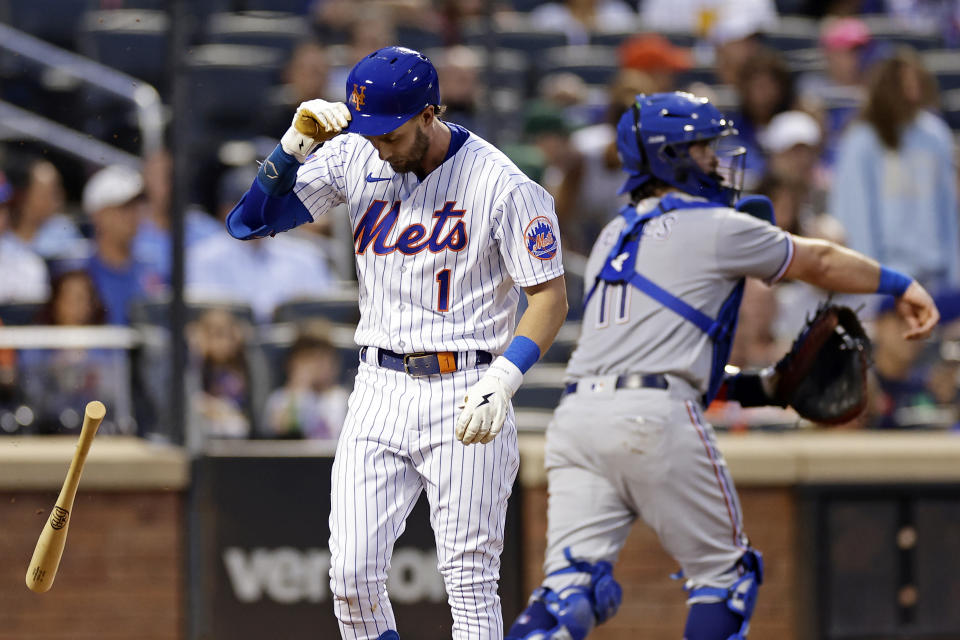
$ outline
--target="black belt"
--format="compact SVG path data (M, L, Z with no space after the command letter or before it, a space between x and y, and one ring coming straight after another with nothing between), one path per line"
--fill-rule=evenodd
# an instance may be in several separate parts
M663 374L624 374L616 377L615 389L636 389L645 388L668 389L668 382L666 378ZM563 395L571 394L575 392L580 388L587 390L592 390L590 384L584 381L568 383L565 387Z
M462 368L462 363L458 362L460 356L467 355L456 352L420 353L400 354L382 349L377 349L377 364L382 367L406 373L416 377L454 372ZM494 355L485 351L476 351L476 365L491 364ZM360 359L364 362L368 347L361 347L360 352Z

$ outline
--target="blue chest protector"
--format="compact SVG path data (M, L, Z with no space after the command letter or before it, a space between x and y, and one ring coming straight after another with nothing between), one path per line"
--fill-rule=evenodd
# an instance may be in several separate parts
M585 299L584 308L601 283L616 285L630 284L697 327L709 336L713 343L711 372L707 391L703 399L705 405L712 401L724 379L724 368L728 361L737 324L739 309L743 294L745 279L741 278L724 301L715 320L664 289L637 271L635 267L644 225L650 220L675 210L688 209L700 209L717 205L700 201L689 201L668 193L661 200L657 208L640 216L633 205L626 205L620 212L627 222Z

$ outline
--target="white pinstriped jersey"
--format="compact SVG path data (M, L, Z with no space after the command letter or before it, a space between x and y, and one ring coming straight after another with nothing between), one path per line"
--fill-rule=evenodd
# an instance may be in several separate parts
M502 354L512 336L520 288L545 282L563 274L558 226L551 195L524 175L503 153L472 132L458 151L420 181L414 173L396 174L364 137L345 133L324 144L299 170L294 192L315 219L339 203L347 203L354 239L360 294L361 319L355 334L356 344L379 347L400 353L483 350Z

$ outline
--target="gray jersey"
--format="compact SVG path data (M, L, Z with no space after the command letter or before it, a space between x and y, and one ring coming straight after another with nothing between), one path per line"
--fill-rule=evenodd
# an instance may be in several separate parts
M750 276L772 283L779 279L787 269L793 254L793 244L790 234L766 222L732 209L710 206L671 211L645 223L635 269L656 284L712 318L716 317L723 303L741 277ZM685 379L701 392L706 391L711 369L712 341L699 328L630 285L607 285L601 282L584 312L580 339L568 365L567 377L572 380L587 376L636 373L649 374L671 374ZM584 275L588 292L625 224L625 218L619 216L605 227L592 250ZM650 198L639 203L637 209L642 215L656 207L660 199ZM689 196L673 194L688 200L698 200Z

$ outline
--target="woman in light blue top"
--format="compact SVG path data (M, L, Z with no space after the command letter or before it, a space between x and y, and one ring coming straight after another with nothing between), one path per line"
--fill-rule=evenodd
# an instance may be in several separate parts
M848 246L896 269L913 274L924 287L934 290L960 287L960 233L958 229L957 172L954 160L953 136L944 122L928 110L937 100L936 82L924 68L918 55L910 49L903 49L874 66L869 82L867 101L859 117L841 137L830 199L830 212L845 225Z

